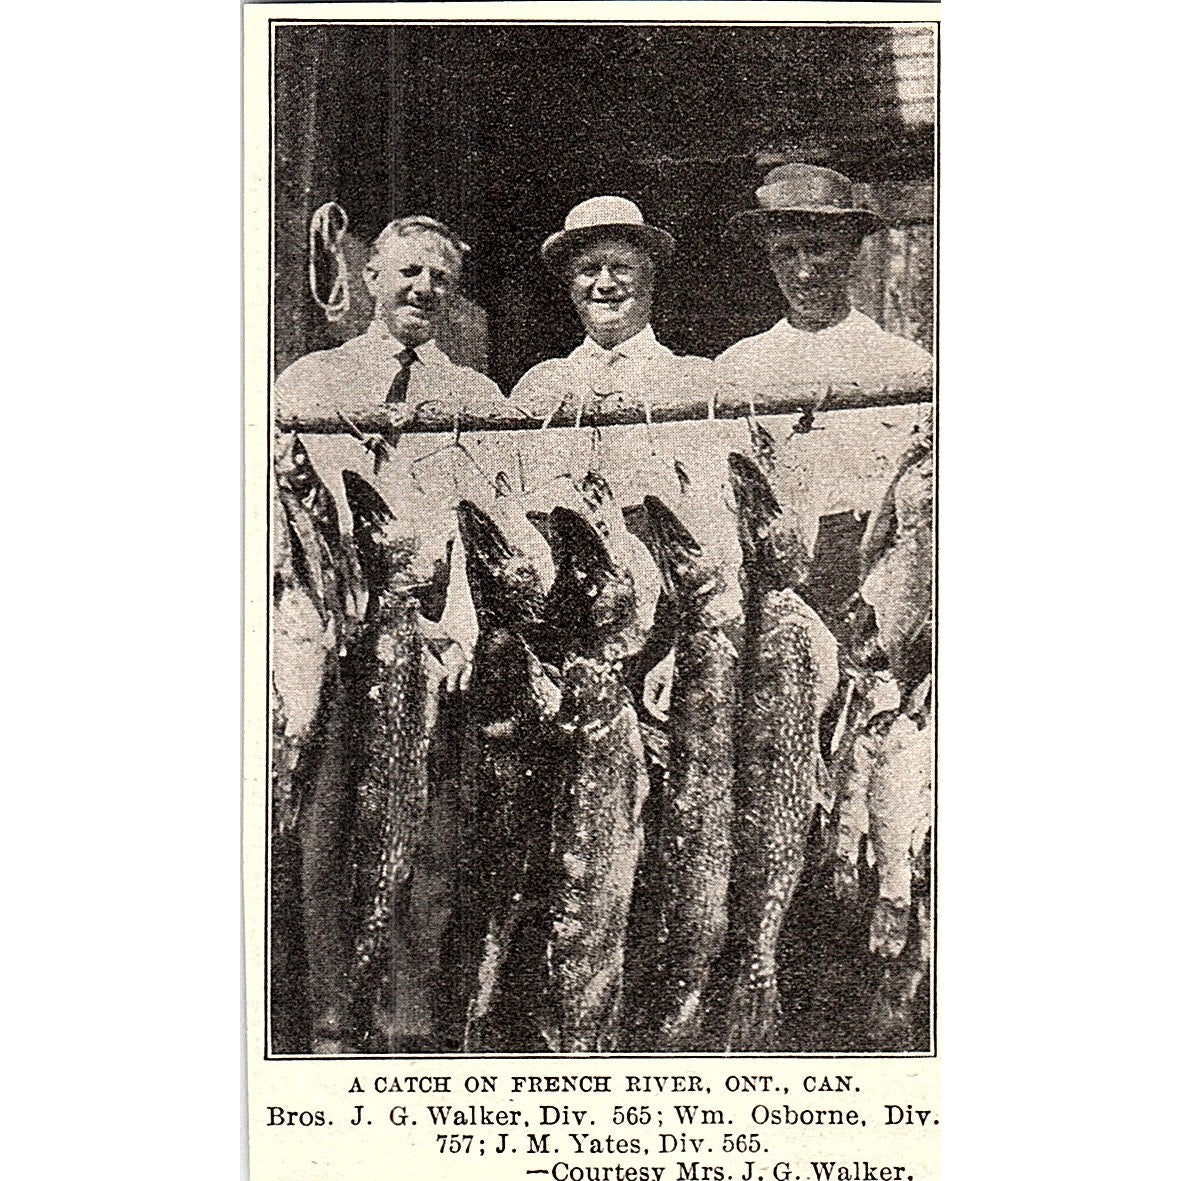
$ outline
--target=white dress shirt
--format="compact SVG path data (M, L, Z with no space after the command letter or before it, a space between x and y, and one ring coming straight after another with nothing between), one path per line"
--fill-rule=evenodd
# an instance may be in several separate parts
M885 331L873 319L854 309L841 322L815 332L795 328L785 317L765 332L736 342L720 354L715 364L718 379L724 382L764 384L779 382L859 382L882 381L929 372L933 358L919 344Z
M274 390L277 404L295 409L304 404L327 404L344 408L350 405L384 403L392 383L401 366L399 356L407 346L391 333L384 321L375 318L364 333L336 347L315 352L297 360L276 379ZM454 409L474 413L487 404L504 408L504 399L497 385L488 377L447 357L432 339L414 347L416 358L411 366L406 405L416 407L434 400Z
M702 357L678 356L657 340L650 324L611 350L588 337L567 356L543 361L526 372L511 392L510 399L533 417L546 420L563 408L577 415L643 403L659 391L664 402L679 394L687 399L703 397L712 373L711 362Z

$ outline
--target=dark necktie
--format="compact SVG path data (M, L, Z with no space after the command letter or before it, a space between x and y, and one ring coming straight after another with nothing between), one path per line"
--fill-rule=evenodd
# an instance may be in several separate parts
M386 404L406 402L408 393L411 366L418 357L412 348L406 348L397 355L400 367L392 381L385 399Z

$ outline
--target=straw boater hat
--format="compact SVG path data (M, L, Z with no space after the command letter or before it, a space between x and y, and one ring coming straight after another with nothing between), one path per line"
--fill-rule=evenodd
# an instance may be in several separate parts
M657 263L667 262L674 250L675 240L668 232L646 223L638 206L628 199L620 196L596 196L584 201L572 208L566 216L563 229L547 237L541 247L542 257L554 269L559 271L571 252L596 238L610 236L632 241L648 251Z
M804 164L784 164L769 171L755 194L758 208L741 211L729 220L731 229L743 226L754 231L763 226L784 225L805 220L828 222L859 229L863 237L886 226L881 216L854 200L854 184L849 178L832 169Z

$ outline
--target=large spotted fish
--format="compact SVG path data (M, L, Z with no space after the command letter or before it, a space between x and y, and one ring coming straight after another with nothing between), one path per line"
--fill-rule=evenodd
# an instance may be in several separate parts
M369 596L364 625L350 656L355 715L350 741L353 750L355 807L350 854L353 954L347 978L352 1035L359 1048L382 1052L390 1048L391 1030L429 1024L430 999L416 995L414 973L399 971L395 944L406 935L398 929L397 913L411 870L427 805L427 688L411 566L418 543L401 528L383 498L358 474L346 470L342 475L354 525L354 537Z
M522 1010L540 1006L538 996L521 997L523 986L506 990L505 972L511 981L529 979L530 964L519 964L524 953L516 946L522 925L536 917L545 902L543 882L549 855L549 811L552 805L552 731L547 721L557 710L561 694L530 646L543 621L547 595L555 575L548 545L517 504L505 497L488 512L466 499L458 504L458 526L466 556L467 576L480 628L467 704L468 731L465 782L465 827L469 886L464 924L477 944L465 1025L464 1049L470 1051L506 1048L504 1035Z
M271 634L272 812L276 833L283 836L293 831L299 817L306 777L300 773L300 762L327 710L337 686L338 657L360 612L360 591L355 558L342 534L332 496L313 468L301 439L286 436L276 448L272 532L274 540Z
M636 712L622 675L621 660L641 640L633 575L611 557L612 540L579 512L559 506L551 512L549 538L558 569L547 603L547 626L561 665L563 693L556 724L565 738L556 770L558 781L552 824L552 927L548 945L549 1015L542 1034L554 1052L607 1052L617 1043L627 924L642 831L640 816L648 785Z
M302 822L321 785L333 777L342 706L340 657L360 613L361 590L351 547L341 534L332 496L313 468L301 439L284 435L275 442L272 523L273 547L270 665L271 777L271 993L275 1046L283 1052L303 1051L308 1041L308 1019L319 1020L321 1006L330 1003L308 964L318 962L309 947L317 936L317 917L307 898L303 862L307 845L299 839Z
M818 723L824 692L820 682L835 682L835 669L823 673L817 652L815 615L794 590L805 568L805 552L798 534L785 516L767 478L765 466L736 451L729 456L730 478L737 506L743 558L745 631L736 737L734 848L735 861L731 897L731 959L734 975L726 1021L725 1044L732 1051L773 1049L780 1015L777 958L783 923L804 869L807 844L823 768L819 751Z
M712 966L724 943L727 925L727 893L730 876L735 713L738 702L738 652L734 641L742 635L737 571L741 557L731 515L715 502L712 513L697 513L701 540L684 525L687 505L682 497L679 515L656 496L646 496L644 506L657 558L678 611L674 667L669 708L669 763L667 787L658 819L654 874L659 921L654 979L642 981L649 1021L645 1048L656 1051L693 1048L700 1027L702 995ZM725 525L718 516L728 517L733 547L709 546L706 534L717 534Z

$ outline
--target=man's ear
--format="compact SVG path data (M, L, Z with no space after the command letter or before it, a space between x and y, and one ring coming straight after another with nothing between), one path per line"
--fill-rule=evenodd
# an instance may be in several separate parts
M376 288L379 275L379 270L373 262L367 263L363 271L363 277L366 288L370 295L376 300L377 296L377 292Z

